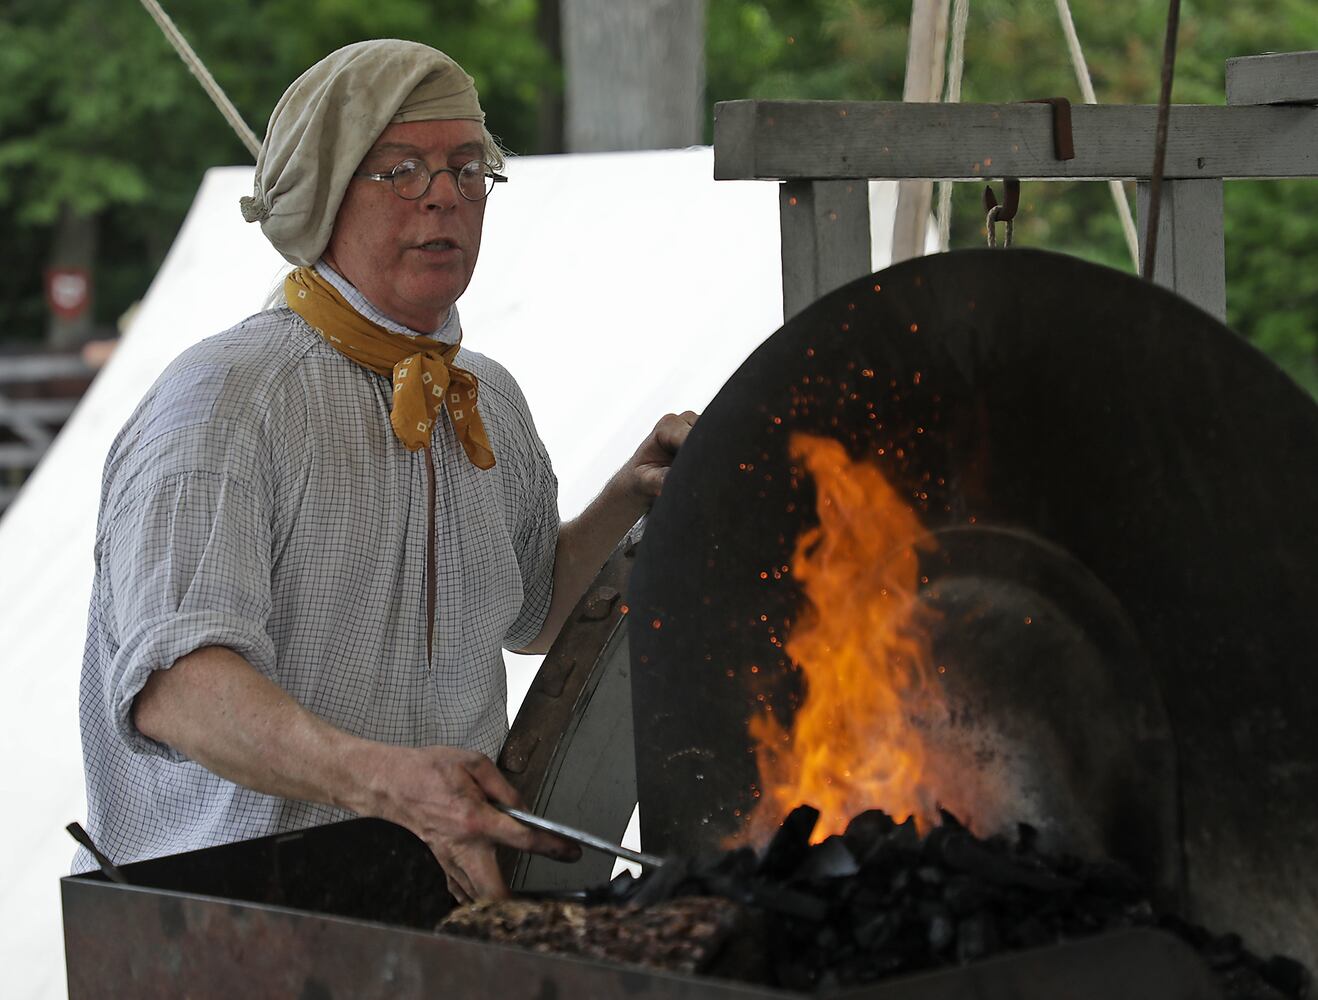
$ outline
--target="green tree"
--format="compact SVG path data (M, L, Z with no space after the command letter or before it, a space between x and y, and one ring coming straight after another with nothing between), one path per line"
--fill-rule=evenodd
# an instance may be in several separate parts
M901 100L910 0L711 0L708 37L710 102L747 97ZM1312 392L1318 392L1318 275L1310 260L1318 240L1318 179L1277 182L1229 182L1224 193L1229 323L1260 346ZM970 0L962 100L999 103L1056 95L1081 100L1052 0ZM1173 96L1175 103L1225 103L1225 59L1234 56L1318 48L1318 7L1309 0L1197 0L1183 4ZM1072 0L1072 10L1100 102L1153 104L1157 101L1166 13L1165 0L1139 0L1117 8L1087 0ZM1025 184L1015 241L1066 252L1128 271L1133 269L1106 186L1092 183ZM960 184L954 192L952 247L980 245L983 239L982 185Z
M207 167L252 161L138 2L11 0L0 14L0 223L6 234L0 265L0 339L40 339L43 329L42 272L60 215L67 208L96 219L100 232L95 284L97 322L107 325L144 292L172 239ZM258 136L282 90L304 69L331 49L367 37L406 37L436 45L453 55L474 75L492 124L514 148L525 149L534 134L538 83L558 72L535 38L536 0L323 0L312 9L299 0L228 0L224 3L175 0L164 5Z

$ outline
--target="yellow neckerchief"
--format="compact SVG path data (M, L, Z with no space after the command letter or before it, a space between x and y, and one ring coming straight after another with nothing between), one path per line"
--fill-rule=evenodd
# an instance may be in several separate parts
M283 284L288 305L333 347L353 362L376 373L392 377L394 394L390 425L407 450L414 451L427 447L440 405L446 406L454 429L469 460L480 469L492 468L496 462L478 408L478 384L474 374L451 365L460 347L421 337L410 337L390 331L359 314L334 287L311 268L301 267L290 273Z

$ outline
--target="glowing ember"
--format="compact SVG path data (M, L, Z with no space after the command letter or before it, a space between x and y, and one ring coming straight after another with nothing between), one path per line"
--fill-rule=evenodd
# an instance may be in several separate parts
M931 787L930 755L921 731L945 715L939 684L927 679L931 667L928 632L918 600L918 548L932 545L914 512L873 464L851 461L838 441L797 433L789 441L793 460L802 464L816 481L819 524L799 535L791 565L806 600L784 648L804 676L806 693L788 734L771 713L758 716L750 724L760 776L760 798L738 841L764 843L791 809L802 802L814 805L822 813L813 840L842 832L853 815L877 806L900 818L913 814L924 830L935 822L935 789Z

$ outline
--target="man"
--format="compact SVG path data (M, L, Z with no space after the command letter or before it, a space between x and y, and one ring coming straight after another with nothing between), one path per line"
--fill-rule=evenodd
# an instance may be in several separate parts
M362 815L385 817L428 842L459 901L503 894L494 843L570 859L574 846L524 828L489 805L518 799L491 762L507 730L502 647L543 652L616 541L651 502L695 415L667 416L579 518L559 527L554 474L516 383L500 365L463 349L455 302L467 286L479 253L485 202L502 162L468 76L443 53L410 42L373 40L334 52L295 81L275 108L258 161L255 192L241 207L296 269L284 284L288 307L263 312L183 353L152 388L112 446L105 470L81 704L90 834L113 860L123 862ZM74 867L93 867L83 852Z

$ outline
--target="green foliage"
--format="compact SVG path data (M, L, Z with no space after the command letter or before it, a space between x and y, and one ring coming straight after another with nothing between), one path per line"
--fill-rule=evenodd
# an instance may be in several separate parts
M1315 221L1318 217L1318 181L1277 181L1226 184L1224 196L1227 258L1228 310L1231 325L1247 333L1251 340L1312 393L1318 396L1318 269L1315 265Z
M901 100L910 0L710 0L708 89L711 102L736 98ZM1287 182L1227 182L1225 212L1229 322L1311 390L1318 393L1318 269L1311 263L1318 243L1318 179ZM1053 0L970 0L962 92L963 101L1001 103L1056 95L1082 101ZM1186 0L1182 7L1173 93L1174 103L1222 104L1225 100L1225 61L1234 56L1318 48L1318 5L1309 0ZM1121 5L1072 0L1072 12L1098 99L1104 103L1154 104L1158 96L1167 7L1165 0L1137 0ZM1015 242L1058 250L1128 271L1134 270L1106 184L1053 182L1024 185ZM980 245L985 237L980 184L958 184L953 193L952 247ZM1134 206L1133 185L1127 185L1127 199Z
M40 277L51 248L53 226L65 207L98 218L100 231L95 289L97 321L106 326L143 292L165 253L207 167L252 160L137 0L10 0L0 12L0 223L7 235L0 256L0 339L41 338L45 326ZM535 132L536 82L558 73L534 36L535 0L322 0L311 6L303 0L166 0L164 6L258 136L283 89L309 65L337 46L368 37L406 37L436 45L456 57L475 77L488 114L514 148L526 148Z

